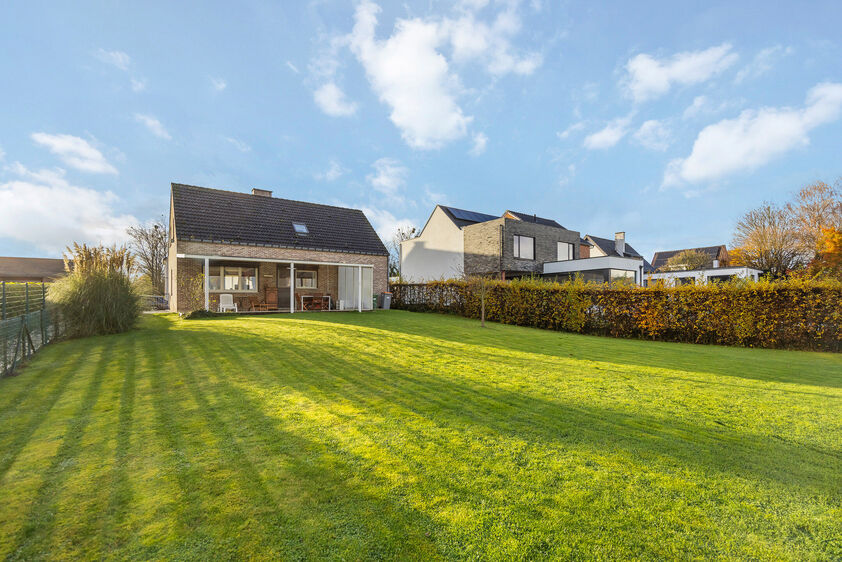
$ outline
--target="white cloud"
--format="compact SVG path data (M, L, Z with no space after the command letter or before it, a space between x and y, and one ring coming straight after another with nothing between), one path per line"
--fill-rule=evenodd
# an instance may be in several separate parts
M576 171L576 165L571 163L567 168L567 173L560 176L558 184L559 184L559 187L563 187L569 184L575 175Z
M224 79L220 78L211 78L211 86L215 91L220 92L227 88L227 83Z
M525 75L531 74L544 62L540 53L529 53L519 56L513 53L511 38L520 31L522 25L513 3L498 14L491 25L478 20L470 9L457 19L444 19L441 24L441 32L448 37L452 48L454 62L460 63L475 60L481 60L490 74L500 76L510 73Z
M393 35L384 41L375 40L375 29L380 8L369 1L363 1L357 6L353 30L349 38L350 48L364 68L373 89L382 101L391 107L390 118L409 146L419 149L436 149L448 142L465 136L472 117L465 116L456 101L456 96L460 89L458 77L450 72L447 59L436 50L445 39L438 22L428 22L420 19L398 20Z
M299 74L300 72L296 65L295 65L291 62L287 60L285 64L292 71L296 74Z
M131 60L130 56L124 52L120 51L107 51L101 48L94 53L94 56L102 62L113 66L124 71L128 70Z
M364 206L361 209L364 213L382 240L389 241L397 230L400 228L414 227L416 225L412 221L406 218L397 218L390 212L380 207L375 208Z
M734 81L738 84L748 79L753 79L762 75L771 70L776 62L785 56L790 55L794 50L790 47L784 47L780 45L775 46L763 49L756 54L753 60L739 71L736 74Z
M695 97L691 105L686 108L683 113L683 118L689 119L699 114L708 104L708 100L706 96L702 95Z
M646 120L634 134L634 139L642 146L649 149L659 151L665 151L669 146L671 135L670 131L661 121L655 120Z
M167 140L171 140L171 136L162 124L158 119L150 115L137 113L135 116L135 120L143 125L156 136Z
M398 197L398 192L405 184L408 173L408 169L402 165L398 160L391 158L383 157L374 162L372 165L376 173L367 175L367 180L374 189L382 193L391 197Z
M6 154L2 148L1 146L0 148L0 162L3 162Z
M134 92L140 92L146 90L146 79L141 79L131 78L131 87Z
M473 135L473 144L470 150L470 154L474 156L478 156L485 152L488 139L484 133L480 132Z
M579 121L574 123L567 127L564 131L555 133L560 140L565 140L572 134L581 130L585 128L586 124L585 121Z
M629 117L615 119L610 122L602 129L589 135L584 139L583 146L589 149L606 149L615 146L628 132L628 127L631 120Z
M656 98L668 92L674 84L689 85L703 82L726 69L736 62L738 55L732 52L731 44L726 43L706 50L678 53L666 59L659 60L647 54L639 54L629 60L626 65L627 75L624 80L627 92L637 103Z
M112 244L124 242L127 237L125 228L138 222L132 215L119 215L112 209L117 200L115 194L72 185L65 179L63 169L30 171L20 164L15 162L9 169L19 178L0 184L0 198L5 202L0 207L0 237L30 242L46 252L57 255L68 245L75 241L79 242Z
M347 172L347 170L341 166L339 162L335 160L331 160L328 167L325 171L314 174L316 180L332 182L339 178Z
M823 83L815 86L807 93L805 106L800 109L785 107L743 111L737 118L724 120L706 127L700 132L688 157L671 160L665 172L662 187L713 181L736 172L755 169L788 151L809 144L808 133L814 128L837 119L842 109L842 83Z
M38 144L47 148L67 165L79 170L92 173L118 174L117 169L109 163L102 153L82 138L66 134L51 134L40 132L31 134L32 139Z
M246 143L238 139L231 137L223 137L223 139L234 146L238 151L245 153L251 151L251 147Z
M331 116L339 117L344 116L352 116L357 110L357 104L348 100L342 90L333 82L328 82L317 89L314 93L314 100L323 112Z

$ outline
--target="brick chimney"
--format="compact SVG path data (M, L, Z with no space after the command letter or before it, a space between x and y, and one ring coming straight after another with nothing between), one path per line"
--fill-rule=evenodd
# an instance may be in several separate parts
M625 232L615 232L615 249L620 256L624 256L625 250Z
M274 193L270 190L267 190L255 188L254 189L253 187L251 191L252 195L268 197L272 197L272 193Z

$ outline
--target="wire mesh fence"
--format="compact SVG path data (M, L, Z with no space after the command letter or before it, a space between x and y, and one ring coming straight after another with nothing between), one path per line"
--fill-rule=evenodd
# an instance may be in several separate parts
M0 281L0 354L0 376L11 374L20 363L29 357L36 351L61 335L62 328L58 310L46 302L47 285L40 283L14 283Z

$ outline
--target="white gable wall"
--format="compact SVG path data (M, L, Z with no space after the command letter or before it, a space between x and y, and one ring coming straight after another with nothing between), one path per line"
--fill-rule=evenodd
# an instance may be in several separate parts
M464 238L462 230L452 221L441 207L437 205L421 234L415 238L401 243L401 275L404 280L410 282L423 282L462 277L464 268Z

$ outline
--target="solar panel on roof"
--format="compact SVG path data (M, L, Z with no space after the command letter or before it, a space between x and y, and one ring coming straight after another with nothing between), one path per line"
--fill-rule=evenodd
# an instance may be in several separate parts
M475 222L484 222L497 217L481 213L452 208L448 208L454 217L460 220Z

